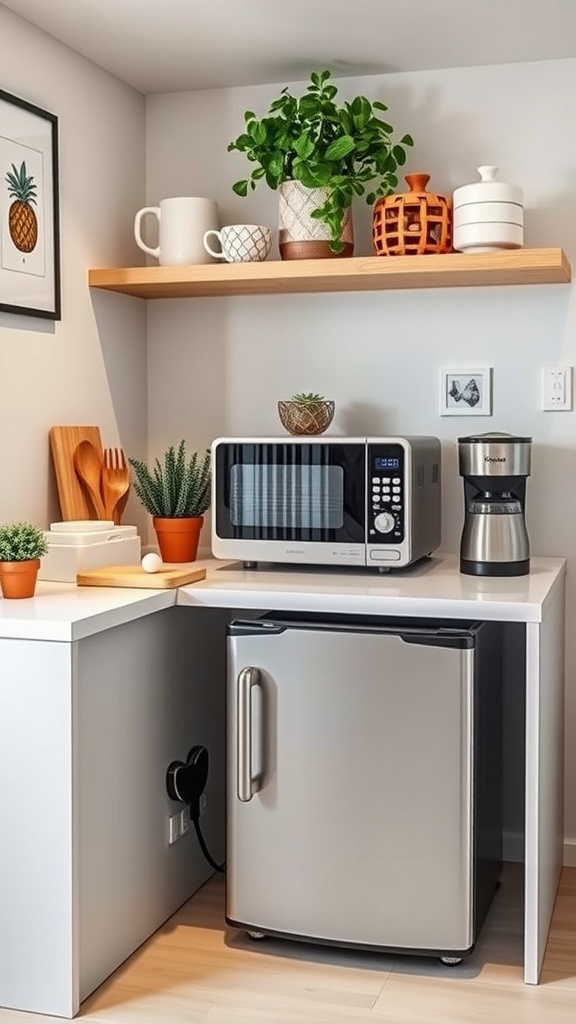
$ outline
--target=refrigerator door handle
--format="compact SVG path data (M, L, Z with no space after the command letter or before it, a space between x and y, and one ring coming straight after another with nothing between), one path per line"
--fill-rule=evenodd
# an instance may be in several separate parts
M237 791L238 799L243 802L249 802L257 788L254 783L252 772L252 694L253 688L259 684L260 678L259 669L252 667L246 667L240 672L237 679Z

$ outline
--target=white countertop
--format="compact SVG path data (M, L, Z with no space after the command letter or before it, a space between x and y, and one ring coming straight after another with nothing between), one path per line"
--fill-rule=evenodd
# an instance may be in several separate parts
M312 612L442 617L466 619L477 618L510 621L540 622L547 605L566 570L566 560L559 558L532 558L530 575L510 578L475 578L461 575L458 570L458 555L440 553L405 570L388 574L377 574L369 570L312 568L261 567L257 570L244 570L242 564L203 559L194 564L207 567L207 579L177 590L153 590L98 587L77 587L72 584L38 582L34 598L22 600L0 599L0 638L71 642L174 605L220 607Z
M506 578L471 577L460 574L458 554L437 554L397 573L379 574L372 570L311 568L289 569L274 567L245 570L241 563L204 562L209 567L206 580L178 589L178 604L273 610L336 613L473 618L508 621L540 622L548 602L566 571L566 560L561 558L532 558L530 575Z
M74 584L39 581L36 586L35 597L28 599L0 599L0 638L43 640L70 642L136 619L175 604L176 590L153 590L94 587L78 587Z

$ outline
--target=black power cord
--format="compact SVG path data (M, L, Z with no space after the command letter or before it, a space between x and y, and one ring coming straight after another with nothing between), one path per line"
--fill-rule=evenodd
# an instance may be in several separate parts
M197 744L189 751L186 761L172 761L168 767L166 775L166 787L168 796L172 799L189 805L190 817L196 833L201 850L209 864L218 872L224 872L226 865L217 863L210 854L200 828L200 801L207 782L209 766L209 757L207 749Z

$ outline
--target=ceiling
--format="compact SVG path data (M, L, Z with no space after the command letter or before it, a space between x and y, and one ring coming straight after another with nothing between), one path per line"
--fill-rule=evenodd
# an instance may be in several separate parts
M270 83L283 83L307 79L311 69L329 67L337 77L570 57L576 56L576 0L349 0L117 0L2 0L4 5L145 94Z

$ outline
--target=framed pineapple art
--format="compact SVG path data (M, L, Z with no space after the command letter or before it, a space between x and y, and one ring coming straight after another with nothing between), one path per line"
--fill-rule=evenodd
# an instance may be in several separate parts
M58 124L56 116L26 101L0 89L0 311L55 320L61 319L60 282L58 174Z

